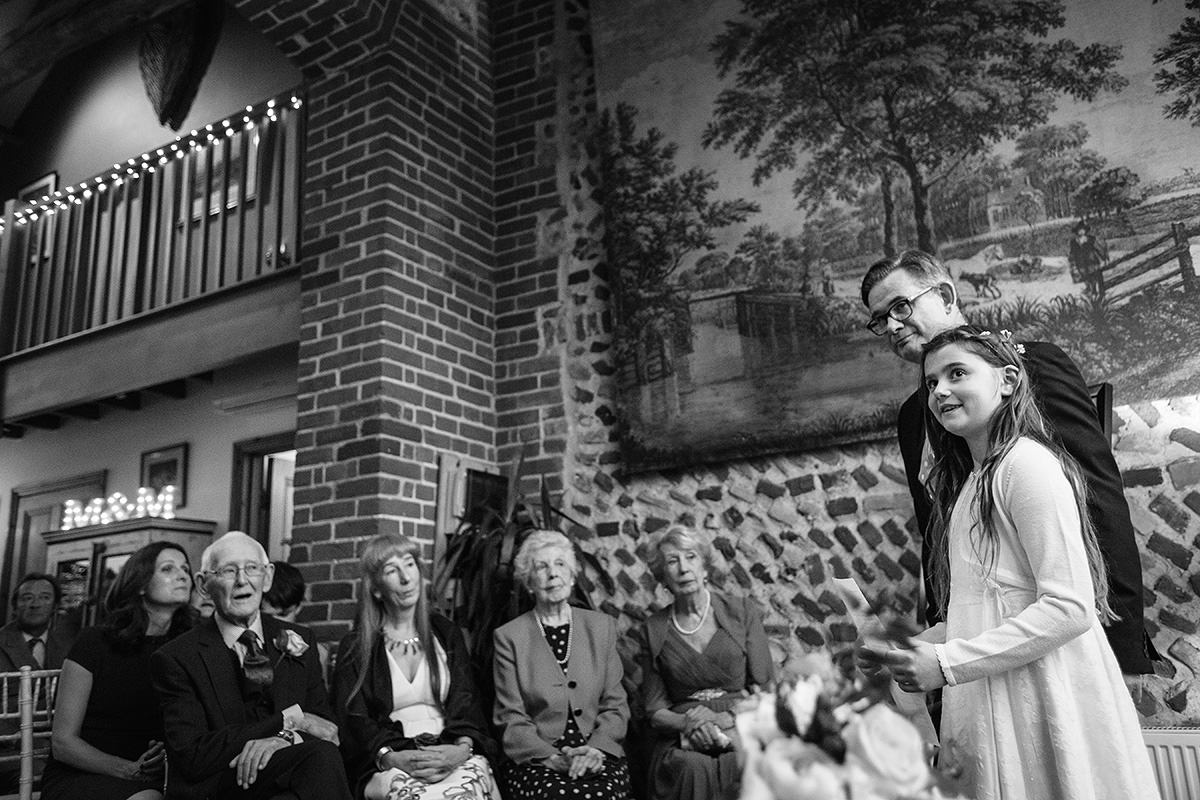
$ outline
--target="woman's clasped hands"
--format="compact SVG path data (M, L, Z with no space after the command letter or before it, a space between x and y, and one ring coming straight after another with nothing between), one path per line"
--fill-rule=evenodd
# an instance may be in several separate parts
M605 756L603 752L591 746L583 745L576 747L563 747L560 754L546 760L546 766L562 774L566 774L570 779L575 779L604 771Z
M414 778L426 783L436 783L442 780L471 756L468 747L457 744L431 744L412 749L394 751L384 758L384 765L390 768L399 768Z

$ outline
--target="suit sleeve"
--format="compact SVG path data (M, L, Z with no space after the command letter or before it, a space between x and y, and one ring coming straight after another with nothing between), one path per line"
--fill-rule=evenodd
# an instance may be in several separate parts
M773 679L773 665L761 610L752 598L747 597L743 599L746 624L746 669L747 689L754 685L764 687Z
M557 750L540 736L535 723L525 708L525 700L521 691L516 647L512 638L502 630L497 630L494 635L494 675L496 695L494 710L494 723L502 732L502 742L504 753L517 764L523 764L533 760L549 758L558 754Z
M595 726L588 738L588 744L612 756L619 757L625 755L620 743L625 737L629 716L627 698L622 683L623 669L617 647L617 629L615 621L603 615L604 635L599 640L603 644L597 656L605 661L603 669L604 683L599 700Z
M927 533L932 509L928 493L919 478L925 440L925 411L922 393L918 391L909 396L901 407L897 424L898 439L921 542L921 550L925 622L930 626L942 620L932 582L932 549L929 545Z
M172 770L178 770L189 782L198 782L229 767L229 763L251 739L270 737L283 728L283 716L281 711L257 722L213 728L198 695L191 675L179 658L160 649L151 655L152 682L159 698L162 711L166 744Z
M1026 360L1031 372L1033 387L1057 438L1082 469L1088 490L1087 505L1108 572L1110 605L1121 618L1107 628L1108 638L1124 673L1143 673L1151 671L1143 622L1143 591L1140 558L1121 478L1110 444L1101 427L1091 395L1078 368L1066 353L1056 346L1045 343L1030 343Z

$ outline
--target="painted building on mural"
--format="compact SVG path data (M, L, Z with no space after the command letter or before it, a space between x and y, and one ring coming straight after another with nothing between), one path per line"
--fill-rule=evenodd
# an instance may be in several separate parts
M719 585L761 602L777 661L852 643L856 631L830 579L852 574L870 591L886 586L912 598L918 585L919 543L898 451L887 438L800 452L774 452L635 471L620 447L618 375L629 368L614 348L613 265L608 262L593 132L599 114L590 8L574 0L536 2L294 3L236 0L181 136L156 124L136 71L137 30L121 34L64 59L11 124L25 143L0 145L0 158L22 166L0 177L2 195L13 198L51 172L79 198L56 210L58 233L34 239L14 229L49 230L23 203L9 202L0 242L6 309L25 309L4 321L0 458L4 598L17 572L45 563L39 537L58 528L62 500L137 493L154 466L186 446L174 473L187 493L175 516L210 523L214 532L244 528L303 571L311 590L300 619L331 640L348 630L355 602L358 545L380 531L401 531L434 547L445 526L447 468L501 472L521 454L527 492L542 481L577 522L569 531L608 568L616 590L595 589L594 601L630 628L667 597L643 565L648 536L676 521L707 530L716 545ZM1200 584L1193 565L1200 511L1200 402L1187 394L1117 407L1116 446L1143 552L1148 614L1156 644L1171 660L1136 698L1146 720L1160 724L1200 719L1193 677L1200 673ZM109 254L111 270L72 294L76 272L52 272L71 236ZM124 128L136 109L148 123Z

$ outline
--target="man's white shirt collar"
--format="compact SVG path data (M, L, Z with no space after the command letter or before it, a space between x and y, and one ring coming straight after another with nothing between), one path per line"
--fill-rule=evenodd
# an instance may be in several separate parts
M244 658L245 652L245 646L238 641L239 638L247 628L230 622L226 620L218 614L214 613L214 618L226 646L236 651L240 659ZM262 614L257 613L248 628L257 635L260 643L265 647L265 639L262 626Z

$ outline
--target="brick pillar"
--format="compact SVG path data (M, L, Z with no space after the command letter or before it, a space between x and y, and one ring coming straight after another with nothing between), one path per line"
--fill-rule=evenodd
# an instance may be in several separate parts
M328 639L347 629L354 608L358 545L379 532L396 531L420 538L432 556L439 454L447 450L494 462L492 108L485 23L443 3L340 4L242 3L265 29L309 76L302 258L302 327L300 335L297 459L292 557L310 581L313 602L301 615ZM307 10L280 20L277 9L297 6Z

